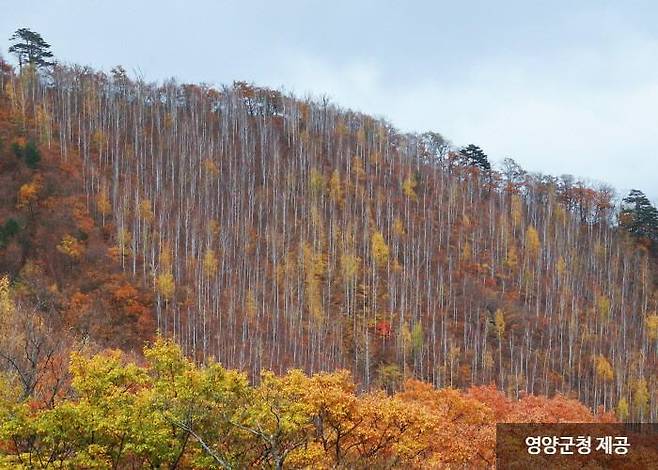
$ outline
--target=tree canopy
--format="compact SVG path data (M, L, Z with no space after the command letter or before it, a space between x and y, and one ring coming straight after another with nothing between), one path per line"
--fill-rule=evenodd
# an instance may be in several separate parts
M460 149L460 155L465 164L478 167L484 170L491 170L491 165L489 161L487 156L481 148L473 144L471 144Z
M620 225L632 235L638 238L648 239L653 242L658 242L658 211L651 203L643 192L635 189L632 189L628 196L623 199L623 207L620 214Z
M33 65L40 68L54 65L54 62L47 60L53 57L53 53L49 50L51 46L44 40L40 34L27 28L20 28L9 38L15 43L9 47L9 52L17 56L21 69L25 64Z
M488 468L494 463L495 421L614 422L613 414L594 414L573 398L530 396L512 401L494 387L472 387L467 393L452 389L438 389L417 380L406 380L402 392L390 395L379 390L359 395L348 371L308 375L295 368L280 376L264 370L257 385L251 385L245 374L212 362L202 367L187 359L173 342L158 339L144 350L145 365L137 365L115 350L92 355L79 352L71 353L69 390L47 405L21 395L15 376L0 373L0 467L5 468L193 468L198 469L277 468Z

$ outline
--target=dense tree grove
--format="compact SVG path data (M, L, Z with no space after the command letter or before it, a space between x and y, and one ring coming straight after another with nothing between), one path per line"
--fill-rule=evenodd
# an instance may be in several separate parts
M70 359L71 393L48 407L16 399L20 394L7 379L0 382L0 466L13 469L56 468L196 468L234 469L251 468L492 468L494 462L495 422L613 422L613 414L593 414L579 402L559 396L552 398L527 396L512 401L494 387L473 387L464 393L453 389L436 389L425 383L408 379L402 392L390 396L380 391L357 395L350 375L346 370L308 376L296 369L280 376L264 371L257 386L251 386L246 375L212 362L200 368L184 357L178 345L160 340L144 350L146 362L142 367L128 361L117 351L94 355L74 353Z
M524 393L573 395L591 407L626 410L628 420L657 420L658 313L652 263L647 247L618 228L612 191L592 188L571 178L527 174L509 159L501 171L490 170L486 159L469 164L439 134L401 134L387 123L322 102L304 101L243 83L219 89L170 82L154 84L130 80L119 66L107 74L80 67L54 66L50 72L14 72L4 64L0 75L1 109L8 129L2 157L21 183L11 196L11 207L2 213L1 257L18 286L42 272L51 278L82 279L88 266L117 268L110 274L92 276L74 288L62 281L40 289L43 298L59 298L53 309L69 312L93 340L158 332L180 344L185 354L200 362L214 361L243 371L256 380L264 369L282 373L294 367L309 373L348 369L360 389L398 391L411 376L441 388L494 383L512 398ZM38 229L40 218L74 206L67 218L75 229ZM11 143L22 148L35 141L43 157L24 167L22 159L9 159ZM44 256L53 262L37 264L24 247L29 234L49 240ZM69 206L52 202L56 187L70 187ZM6 232L10 217L20 223ZM100 316L104 328L92 327ZM55 182L54 172L68 177Z

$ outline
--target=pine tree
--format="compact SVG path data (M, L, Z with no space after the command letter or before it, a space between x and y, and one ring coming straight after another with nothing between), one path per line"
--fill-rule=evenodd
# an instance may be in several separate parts
M464 164L471 166L475 166L480 168L484 170L491 170L491 166L488 160L487 156L481 148L475 145L471 144L460 150L460 155Z
M28 167L35 170L37 166L41 159L41 155L35 143L31 141L26 144L26 145L23 151L23 154L25 158L25 162Z
M51 46L44 40L40 34L27 28L19 28L10 38L11 41L18 41L9 48L9 52L16 55L18 59L20 69L25 64L34 66L38 68L51 66L55 63L47 60L54 56L49 50Z
M630 233L630 234L639 239L645 238L655 242L658 241L658 211L641 191L633 189L623 201L624 205L620 214L620 226Z

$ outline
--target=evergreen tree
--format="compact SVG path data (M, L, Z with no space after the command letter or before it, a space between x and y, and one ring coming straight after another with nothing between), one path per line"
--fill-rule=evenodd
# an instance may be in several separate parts
M37 146L34 141L30 141L23 146L16 142L12 143L12 148L13 152L18 159L24 159L27 166L32 169L36 169L37 166L41 159L41 154Z
M658 241L658 211L641 191L633 189L626 198L623 199L623 206L620 215L620 226L637 238L645 238L654 241Z
M13 152L15 156L19 159L23 157L23 148L18 142L14 142L11 146Z
M36 168L41 159L41 155L35 143L31 141L28 142L23 151L23 156L24 154L26 164L29 168L34 169Z
M18 223L15 219L12 218L6 221L4 225L0 224L0 249L7 245L8 240L18 234L20 227Z
M33 65L38 68L52 66L53 62L47 61L54 56L49 50L51 46L46 42L39 33L30 30L26 28L19 28L9 39L16 42L8 49L10 53L15 54L18 59L20 69L25 64Z
M484 170L491 170L491 166L488 160L487 156L481 148L475 145L471 144L466 147L463 147L460 151L460 155L464 164L472 166L476 166Z

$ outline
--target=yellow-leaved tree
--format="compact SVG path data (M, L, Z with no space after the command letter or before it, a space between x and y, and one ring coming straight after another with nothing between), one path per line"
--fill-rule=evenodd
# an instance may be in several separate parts
M340 174L337 168L332 173L329 183L329 195L331 200L337 204L342 206L344 196L342 187L341 182Z
M31 182L22 185L19 190L17 200L17 208L21 209L24 208L28 208L31 212L34 204L37 200L42 187L42 177L38 174L32 178Z
M371 238L371 249L373 258L376 264L381 267L385 266L387 264L389 256L389 248L381 232L379 231L374 231Z
M408 198L412 200L416 201L418 197L417 198L416 188L418 183L414 175L409 175L403 182L402 187L404 195Z
M57 250L70 258L74 260L79 260L82 255L84 251L84 247L80 241L76 238L69 234L66 234L57 246Z
M99 213L101 214L103 227L105 225L105 221L107 216L111 213L112 208L108 193L107 186L103 184L100 189L96 197L96 206Z
M610 382L614 377L614 371L610 363L606 357L602 355L595 356L595 367L597 376L602 380L606 382Z
M209 278L213 278L217 272L218 262L217 256L215 250L209 248L204 255L203 262L203 268L205 275Z
M527 255L532 258L536 258L540 253L541 245L538 233L536 229L531 225L526 229L525 242L525 248Z
M165 300L170 301L173 297L175 290L175 281L172 272L163 272L157 276L156 284L158 292L162 295Z

